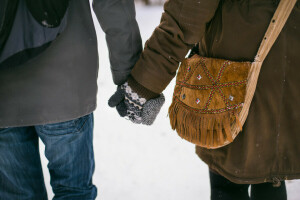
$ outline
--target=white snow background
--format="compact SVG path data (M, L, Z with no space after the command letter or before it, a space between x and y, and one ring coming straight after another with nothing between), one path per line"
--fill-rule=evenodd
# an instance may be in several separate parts
M96 166L93 181L98 189L98 200L199 200L210 200L210 192L208 170L206 164L201 161L195 153L195 146L181 139L170 127L167 115L167 111L171 101L174 85L174 79L164 92L166 98L166 102L161 111L154 124L149 127L141 125L136 125L127 120L120 118L116 110L108 107L107 102L109 98L115 91L116 87L113 83L111 75L107 48L104 35L94 15L95 26L98 35L99 57L100 61L98 84L98 107L95 113L94 146ZM162 6L144 6L138 3L136 6L138 24L142 35L143 43L150 37L155 27L159 24L162 11ZM299 200L300 181L287 181L288 197L289 200ZM53 193L50 184L50 177L47 168L48 162L42 153L41 154L43 167L49 199L53 199ZM41 153L44 152L44 147L41 141Z

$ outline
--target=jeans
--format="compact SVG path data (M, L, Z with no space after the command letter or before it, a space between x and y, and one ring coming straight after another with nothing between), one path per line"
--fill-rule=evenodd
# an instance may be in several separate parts
M249 196L248 191L250 184L236 184L232 182L220 175L210 171L211 191L211 200L287 200L287 194L284 180L282 181L279 187L273 187L272 183L251 184L251 188L250 197Z
M0 200L47 200L47 193L45 187L40 159L38 138L40 138L45 145L45 155L49 162L48 167L51 178L50 184L55 195L53 200L92 200L96 198L97 190L92 181L92 176L95 169L93 147L93 114L90 114L77 119L59 123L35 126L7 128L0 129Z

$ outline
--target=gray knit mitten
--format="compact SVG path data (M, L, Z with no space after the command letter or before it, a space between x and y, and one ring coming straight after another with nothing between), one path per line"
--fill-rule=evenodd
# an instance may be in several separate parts
M164 95L160 94L157 98L147 100L132 90L132 89L127 82L119 87L118 88L114 95L110 98L108 103L110 107L116 107L116 108L121 117L126 117L134 123L148 125L152 125L161 108L165 101Z

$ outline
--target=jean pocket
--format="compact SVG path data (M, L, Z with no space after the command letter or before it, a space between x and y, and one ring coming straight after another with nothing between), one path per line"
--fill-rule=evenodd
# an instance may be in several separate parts
M91 116L93 114L89 114L89 115L84 116L76 119L63 122L56 123L43 125L36 126L36 129L42 133L48 135L52 135L54 136L59 135L74 134L80 132L81 130L86 124L88 120Z

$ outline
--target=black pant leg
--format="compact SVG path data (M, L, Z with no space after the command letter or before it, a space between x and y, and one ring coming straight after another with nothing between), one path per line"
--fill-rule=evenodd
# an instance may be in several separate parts
M249 185L247 184L236 184L229 181L229 180L222 176L211 171L210 172L211 194L211 200L250 200L248 192Z
M273 187L273 185L272 183L268 183L256 184L251 185L251 200L287 200L287 193L285 183L286 182L282 181L280 186L278 187Z

